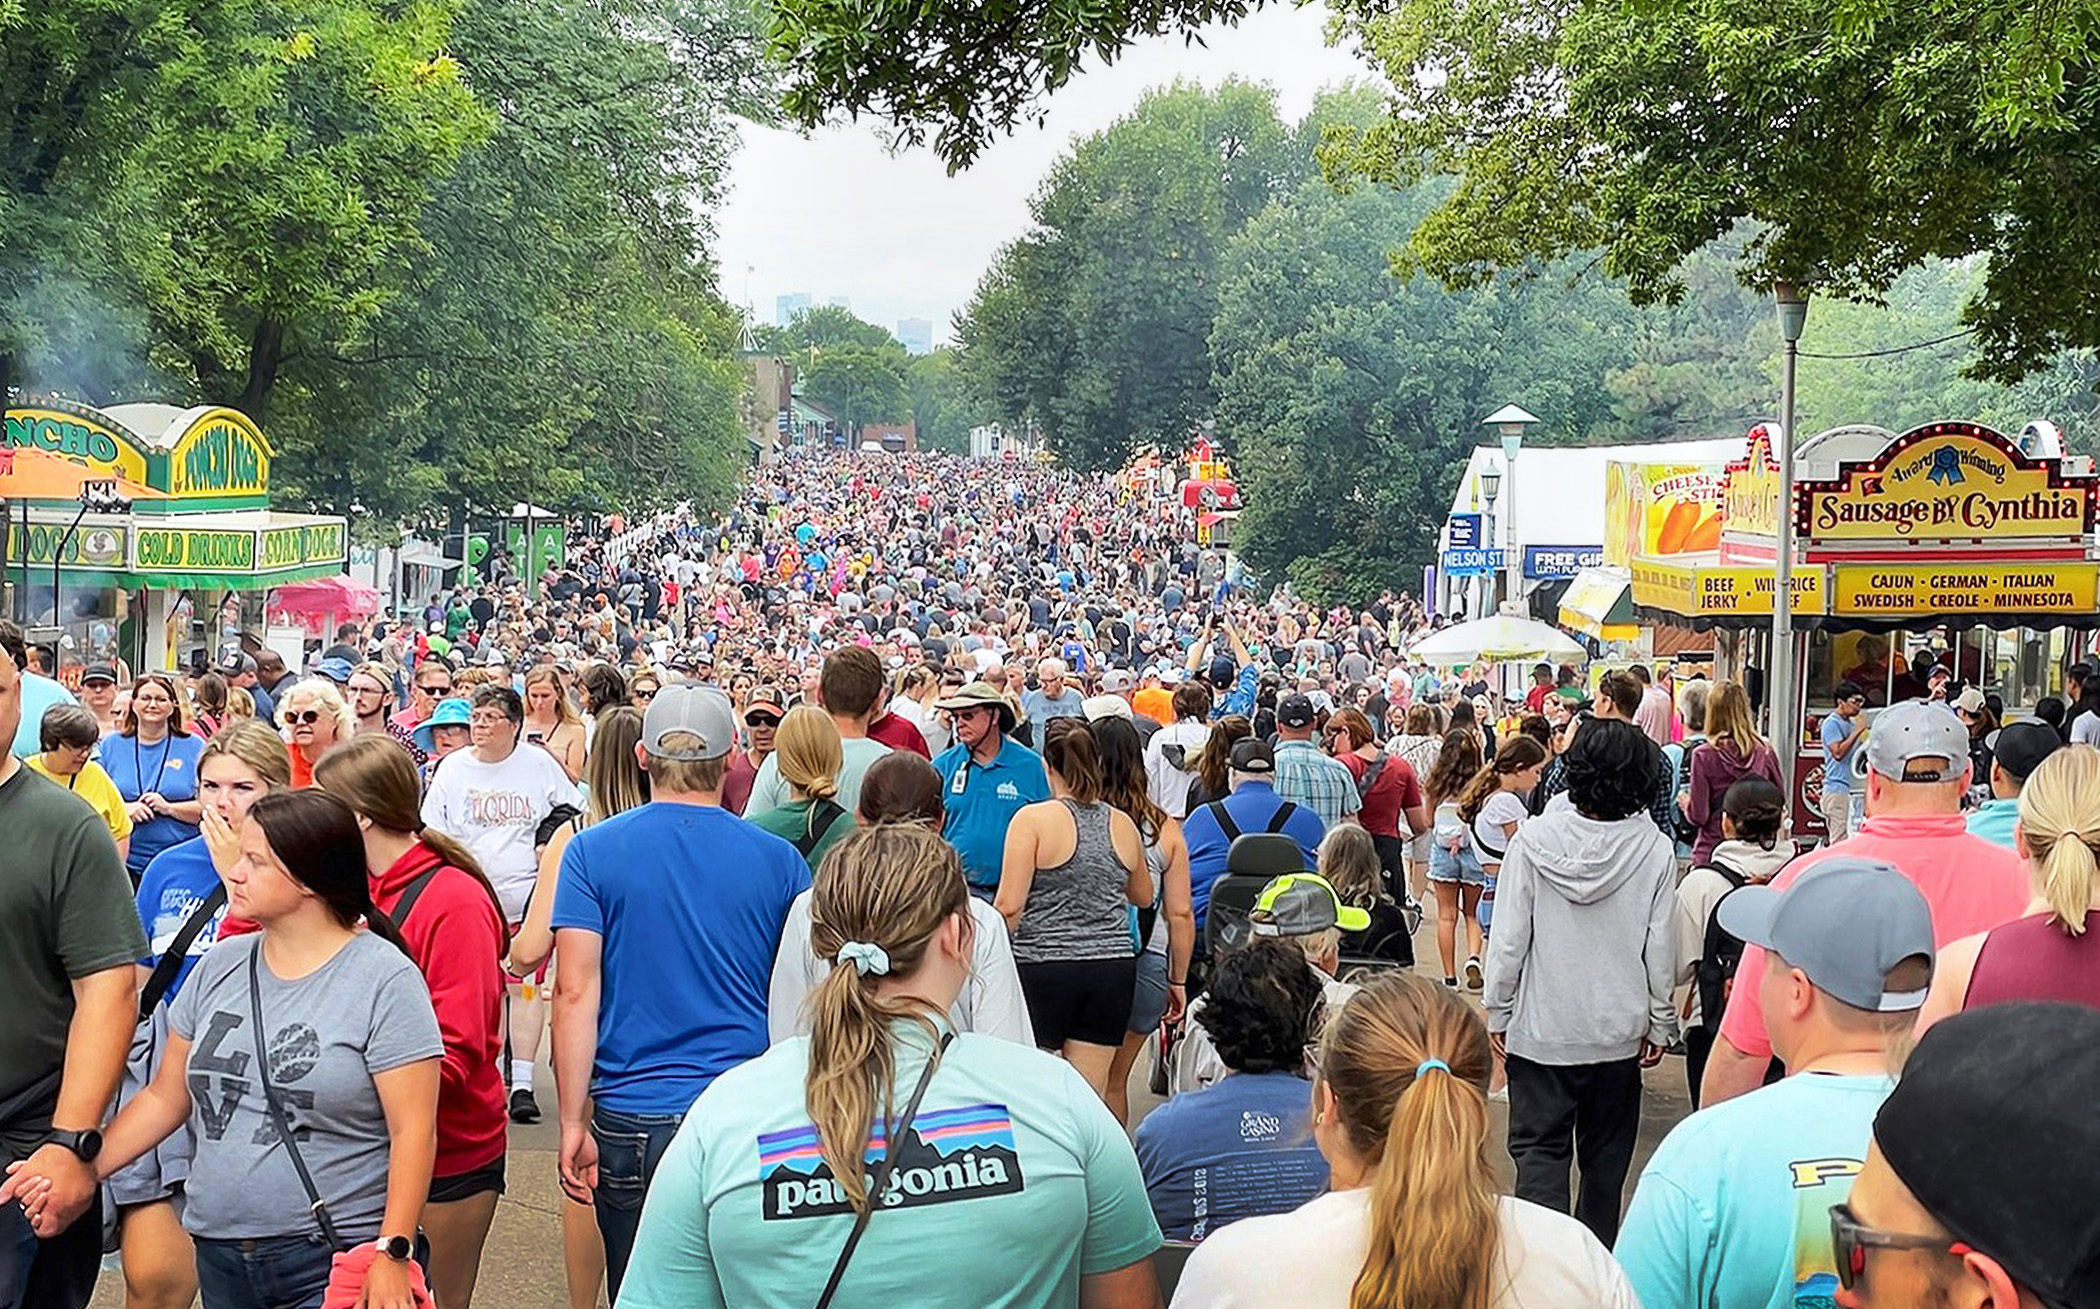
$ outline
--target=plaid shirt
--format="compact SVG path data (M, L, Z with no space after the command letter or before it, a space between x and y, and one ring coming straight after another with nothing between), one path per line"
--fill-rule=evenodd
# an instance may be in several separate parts
M1310 741L1279 741L1275 747L1274 789L1282 798L1314 810L1328 827L1359 811L1361 804L1354 776L1344 764L1326 755Z

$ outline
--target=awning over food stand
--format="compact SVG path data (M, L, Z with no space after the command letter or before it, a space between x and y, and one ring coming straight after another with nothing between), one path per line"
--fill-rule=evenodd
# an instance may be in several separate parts
M1561 625L1599 641L1635 640L1639 632L1631 589L1631 575L1626 569L1610 566L1595 566L1582 569L1569 583L1560 600L1558 618Z

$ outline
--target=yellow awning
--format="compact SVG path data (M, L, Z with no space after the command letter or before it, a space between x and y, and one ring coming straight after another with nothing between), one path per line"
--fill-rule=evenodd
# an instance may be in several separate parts
M1583 568L1570 582L1560 601L1558 620L1562 626L1600 641L1630 640L1637 636L1640 627L1634 621L1634 604L1631 592L1631 576L1626 570L1609 566Z

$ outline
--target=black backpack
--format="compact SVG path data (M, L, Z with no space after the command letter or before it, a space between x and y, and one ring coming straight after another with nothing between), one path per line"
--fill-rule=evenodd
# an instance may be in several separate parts
M1721 924L1720 908L1727 898L1746 885L1748 878L1725 863L1715 862L1705 866L1726 878L1731 887L1715 904L1707 920L1700 956L1695 966L1695 980L1701 1011L1701 1022L1709 1032L1716 1032L1724 1015L1745 947L1743 940L1728 932Z
M1676 795L1673 790L1670 809L1673 839L1680 845L1689 846L1696 844L1700 830L1698 826L1690 822L1682 808L1676 802ZM1681 758L1682 780L1684 786L1689 787L1693 758L1706 744L1703 740L1693 743L1684 750Z

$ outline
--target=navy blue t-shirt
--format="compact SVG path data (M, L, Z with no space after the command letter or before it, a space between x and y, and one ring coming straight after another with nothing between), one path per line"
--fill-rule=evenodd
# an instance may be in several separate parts
M1328 1189L1329 1166L1312 1139L1310 1123L1311 1083L1291 1073L1235 1073L1206 1088L1178 1095L1148 1115L1136 1130L1135 1147L1154 1214L1166 1240L1200 1241L1217 1228L1247 1217L1290 1212Z
M598 1106L628 1114L683 1114L719 1073L768 1050L767 1001L772 968L789 906L811 883L808 867L793 845L718 807L654 802L582 829L564 851L552 917L553 928L590 930L604 940L599 1035L591 1089Z

